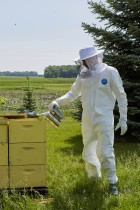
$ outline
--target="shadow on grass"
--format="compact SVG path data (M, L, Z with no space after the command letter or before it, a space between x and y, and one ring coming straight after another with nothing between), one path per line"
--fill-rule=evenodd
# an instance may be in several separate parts
M106 194L105 189L102 183L103 182L86 179L84 180L80 180L80 181L76 183L76 185L73 190L72 193L74 198L77 203L77 207L81 207L81 209L88 209L86 210L93 209L99 209L104 205L105 195Z
M129 142L125 141L127 142L116 141L114 146L115 150L116 158L117 156L119 157L121 155L125 156L126 158L135 153L135 155L136 153L139 158L140 156L140 144L138 143Z
M116 140L114 145L115 151L116 156L124 155L125 157L130 156L130 154L136 153L138 157L139 156L140 158L140 144L135 142L134 143L129 141L128 142L121 139L120 141L118 140ZM73 155L77 156L82 154L83 147L82 136L80 135L76 135L78 136L72 136L74 137L65 140L65 147L59 149L59 150L67 155Z
M113 207L114 208L118 206L118 198L110 195L108 191L108 185L103 183L102 181L95 181L90 179L86 179L82 177L79 180L71 190L70 189L65 193L61 191L57 191L56 195L55 193L55 198L52 203L52 209L67 210L101 210L105 209L106 203L106 199L109 199L110 201L109 206Z
M60 151L66 154L67 155L71 155L78 156L82 154L83 146L82 140L82 136L80 135L76 135L78 136L72 136L74 137L65 140L64 143L65 143L65 147L59 149L59 151Z

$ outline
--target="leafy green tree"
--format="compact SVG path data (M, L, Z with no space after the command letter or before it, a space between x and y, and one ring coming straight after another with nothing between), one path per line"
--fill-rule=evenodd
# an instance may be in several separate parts
M127 134L132 134L135 138L140 140L140 121L139 123L140 115L140 109L139 111L140 103L140 95L139 97L140 89L139 79L140 77L140 0L106 0L106 3L93 1L88 1L88 6L92 13L96 15L98 20L104 24L104 26L98 26L101 24L95 24L95 23L91 25L86 23L82 23L82 26L86 33L88 33L93 37L93 41L99 49L105 49L105 54L104 58L105 62L117 68L123 80L125 89L128 99L128 123L129 129ZM118 116L118 112L115 111L116 119Z
M77 76L79 70L76 65L63 65L59 66L49 66L44 69L44 77L47 78L56 78L60 77L65 78L73 78Z

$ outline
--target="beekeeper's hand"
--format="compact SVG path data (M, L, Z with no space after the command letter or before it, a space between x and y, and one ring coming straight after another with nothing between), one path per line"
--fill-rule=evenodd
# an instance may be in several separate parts
M60 107L59 106L59 105L57 101L55 100L49 104L48 107L50 110L54 110L52 109L56 106Z
M115 131L119 129L120 127L121 131L121 135L124 135L126 133L127 129L127 125L126 120L120 118L119 121L119 122L116 127L115 130Z

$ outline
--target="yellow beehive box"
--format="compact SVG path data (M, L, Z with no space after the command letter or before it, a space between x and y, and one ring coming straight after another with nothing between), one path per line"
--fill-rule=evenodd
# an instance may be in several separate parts
M0 114L0 117L4 119L14 119L27 118L27 114L23 113L20 114L18 113L19 114L13 113L14 114L10 113L8 114Z
M33 119L25 118L26 119L13 120L9 120L9 143L13 143L30 142L45 142L46 140L46 121L44 120Z
M14 188L25 187L37 187L46 186L46 169L45 165L28 165L26 166L10 166L10 187Z
M0 188L9 188L9 175L8 166L0 166Z
M7 142L8 142L8 127L7 120L3 119L0 119L0 143Z
M29 165L36 164L46 164L46 143L20 143L16 144L9 144L9 161L10 165L26 165L31 164Z
M8 166L8 143L0 143L0 166Z

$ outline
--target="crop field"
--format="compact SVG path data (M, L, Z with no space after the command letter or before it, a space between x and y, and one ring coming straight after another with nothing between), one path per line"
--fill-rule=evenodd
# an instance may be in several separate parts
M73 78L64 78L66 79L60 78L44 78L40 77L36 78L37 77L32 77L28 79L30 79L31 87L39 89L43 89L56 90L61 89L61 90L65 89L67 90L70 86L74 80ZM26 77L0 77L0 89L24 89L22 88L26 87L27 79Z
M59 128L55 128L48 122L46 127L47 133L46 139L47 141L47 176L46 181L48 189L48 194L46 198L39 194L37 198L32 197L27 194L20 195L13 191L13 193L9 196L6 190L1 193L0 200L0 210L140 210L140 145L136 143L131 142L127 142L127 139L115 140L115 151L116 157L117 173L119 180L118 184L119 192L119 197L111 196L108 190L108 184L104 175L101 181L95 181L88 178L85 171L85 166L81 156L83 147L80 123L76 121L72 118L71 113L75 108L75 102L65 107L60 108L66 117L62 120L62 124ZM30 84L33 90L33 94L36 101L38 112L44 112L48 110L47 106L50 102L68 91L74 79L60 79L30 78ZM0 113L16 113L18 108L22 102L22 100L24 93L24 89L27 85L27 78L9 77L0 77L0 95L7 99L6 104L0 106Z
M60 78L56 79L57 78L52 79L38 78L30 78L30 86L33 91L33 96L36 102L36 110L39 112L44 111L42 112L46 111L48 103L57 97L61 96L63 94L68 91L70 87L74 80L75 79L64 79ZM0 95L1 97L5 97L7 99L7 103L3 106L1 106L0 112L4 113L6 112L13 113L17 112L18 107L21 105L24 94L24 90L27 86L27 78L25 77L0 77Z

